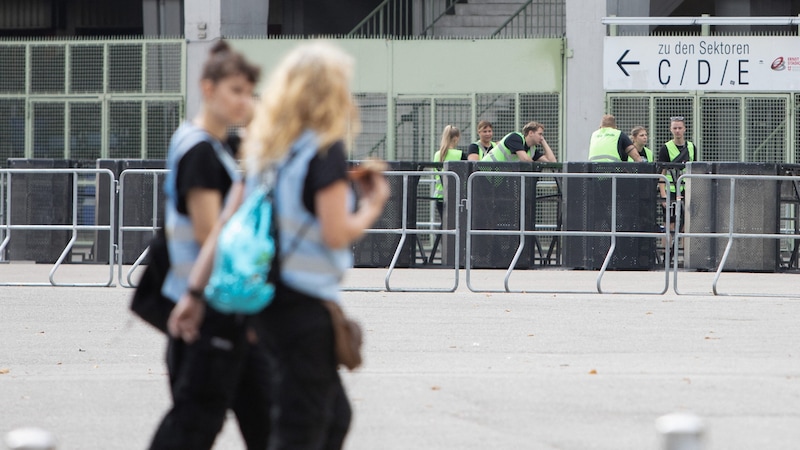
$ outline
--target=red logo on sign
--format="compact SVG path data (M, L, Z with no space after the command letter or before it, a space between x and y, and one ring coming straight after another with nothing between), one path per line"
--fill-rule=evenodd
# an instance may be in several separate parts
M783 57L779 56L773 61L771 65L771 69L776 71L780 71L785 69L785 61Z

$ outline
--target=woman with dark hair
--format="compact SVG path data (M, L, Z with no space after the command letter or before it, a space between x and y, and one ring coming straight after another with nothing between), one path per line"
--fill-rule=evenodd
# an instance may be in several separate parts
M265 174L277 169L273 202L278 231L279 269L274 300L261 313L265 340L276 362L271 379L275 395L269 449L341 449L349 427L352 412L338 373L332 310L338 311L340 283L345 271L352 263L351 245L378 218L389 195L388 183L377 167L363 169L354 181L360 194L357 209L348 171L346 143L358 130L358 110L350 89L353 66L352 57L331 44L316 42L302 45L287 55L270 77L244 143L248 191L263 182ZM208 280L212 264L213 242L208 242L190 276L191 291L203 289ZM183 333L192 336L197 332L197 322L190 313L173 324Z
M253 90L261 71L221 40L212 48L201 77L202 109L193 120L183 123L172 137L166 163L170 171L164 186L167 198L165 227L171 267L162 289L162 294L176 303L170 318L171 324L202 298L186 295L189 274L202 246L222 213L232 187L240 178L232 150L227 144L229 126L246 123L252 115ZM269 432L269 367L267 351L258 343L247 316L224 314L209 308L203 308L199 328L194 336L187 336L171 325L167 353L167 362L173 406L163 419L152 441L151 449L210 449L223 425L228 408L235 412L245 443L249 449L266 449Z

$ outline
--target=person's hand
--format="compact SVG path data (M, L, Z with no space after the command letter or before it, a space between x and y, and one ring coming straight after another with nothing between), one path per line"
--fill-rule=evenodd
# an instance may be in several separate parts
M205 314L205 302L196 298L188 293L185 293L173 309L168 320L167 324L170 335L183 340L188 343L196 341L199 336L199 330Z
M386 178L382 173L372 171L368 176L361 179L358 182L359 189L362 194L362 201L368 202L378 208L382 208L391 195L389 184Z

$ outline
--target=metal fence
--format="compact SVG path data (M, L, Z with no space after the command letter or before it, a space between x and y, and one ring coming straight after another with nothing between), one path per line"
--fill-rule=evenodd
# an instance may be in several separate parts
M800 94L738 94L680 93L676 94L652 93L608 93L607 101L609 113L615 115L620 129L629 132L635 125L648 127L651 147L655 152L672 137L669 130L670 117L679 116L686 118L687 137L697 145L696 159L704 161L726 161L792 163L796 161L796 149L800 142Z
M125 39L121 40L21 41L0 41L0 128L0 165L5 166L7 158L50 158L94 161L99 158L164 158L170 136L184 115L186 70L185 57L185 40L145 40Z
M450 267L453 274L453 283L449 287L439 288L431 287L415 288L392 286L391 277L403 252L411 253L404 256L410 266L414 266L419 259L421 267L430 264L433 260L437 251L445 252L444 244L440 244L444 237L449 236L457 239L460 232L460 205L449 205L448 212L454 215L454 225L451 229L442 222L435 223L431 215L427 221L420 222L416 210L410 211L414 206L419 206L421 201L432 206L435 199L429 196L424 198L418 190L420 181L439 179L448 187L452 186L456 198L460 198L461 183L457 174L449 171L424 172L416 171L389 171L383 173L390 180L400 180L401 191L398 197L401 211L397 227L372 228L365 231L366 236L399 236L395 249L391 253L391 258L384 278L384 288L351 286L345 286L341 290L350 291L377 291L381 290L407 292L455 292L459 283L459 246L455 245L453 250L454 258ZM426 249L423 239L435 236L433 246ZM429 189L428 183L423 183L423 192ZM444 262L446 258L442 256L442 268L448 268ZM356 246L356 253L360 252Z
M752 175L698 174L682 174L676 183L680 184L687 182L687 191L693 188L691 183L703 180L709 183L713 194L712 202L724 207L722 211L727 217L719 217L715 226L709 226L705 221L698 232L688 225L686 231L676 230L673 243L676 253L680 240L685 240L684 246L691 249L692 240L712 240L712 247L725 242L721 256L712 251L702 257L709 262L714 271L711 292L717 296L726 296L763 297L767 296L790 297L800 297L797 291L776 294L763 291L745 293L721 292L718 288L722 272L731 265L733 252L737 252L736 259L746 261L763 258L775 261L780 259L778 242L789 239L794 241L794 258L796 263L797 243L800 238L800 231L795 220L794 228L782 229L776 220L774 227L759 222L747 209L751 207L745 195L754 188L772 185L775 190L779 189L782 182L800 183L800 177ZM685 292L680 289L676 258L674 265L674 292L679 295L707 295L706 292ZM702 215L710 214L705 208L691 208L693 214ZM678 207L676 221L681 224L681 215L684 208ZM701 244L701 252L710 246ZM684 203L684 199L679 199L678 204ZM793 201L800 200L800 196Z
M618 214L617 190L618 179L658 180L667 182L666 176L659 174L612 173L527 173L505 172L474 172L467 181L468 225L466 232L466 285L472 292L504 292L551 293L555 292L568 293L610 293L602 288L603 278L615 252L617 239L624 237L634 237L660 239L664 236L664 232L649 232L620 230L617 224ZM526 237L547 238L553 236L587 236L610 237L610 244L597 278L595 290L566 290L560 291L546 290L511 290L510 281L525 246ZM525 220L526 203L525 184L545 178L560 180L569 179L600 179L611 180L609 196L611 202L609 230L585 230L575 231L531 229ZM482 179L504 179L517 179L521 184L519 191L519 216L516 229L503 230L483 228L473 227L473 215L480 212L475 210L475 181ZM474 238L480 236L510 236L518 238L518 245L504 276L503 289L484 289L473 286L471 272ZM668 263L671 249L666 249L664 268L664 285L657 291L622 292L630 294L664 294L669 286L669 270ZM665 224L669 227L669 216ZM671 201L667 192L667 202Z
M392 99L392 105L387 105L387 96L383 94L355 94L361 109L362 132L355 142L350 159L364 159L370 157L401 161L430 161L439 145L442 131L447 124L454 125L461 130L461 140L458 149L466 150L471 142L477 140L476 124L481 120L488 120L493 124L494 138L499 139L509 132L518 131L528 122L537 121L545 125L545 138L557 157L561 152L561 95L557 93L528 93L506 94L476 93L461 95L401 95Z
M115 253L113 246L107 246L105 255L97 255L98 248L95 244L102 234L108 239L113 234L115 194L108 196L106 206L97 209L96 198L96 189L103 188L110 192L115 192L116 181L112 172L106 169L0 169L3 199L0 204L2 235L0 246L0 261L9 253L12 258L53 263L47 283L30 283L2 280L0 285L67 286L92 286L105 287L113 285ZM109 279L99 282L60 282L56 280L56 272L66 263L92 260L104 256L109 263ZM105 211L106 217L98 217L96 212Z

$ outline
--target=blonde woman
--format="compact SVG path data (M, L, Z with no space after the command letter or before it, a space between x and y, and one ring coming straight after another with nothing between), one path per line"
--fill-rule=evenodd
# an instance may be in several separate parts
M441 136L440 146L434 155L433 162L439 162L467 160L467 153L457 149L461 134L459 129L452 125L446 125ZM436 206L441 218L443 211L443 206L444 188L441 178L437 174L433 197L436 198Z
M277 67L264 91L243 145L247 172L247 190L251 189L264 178L265 171L277 166L279 174L275 186L275 204L279 235L280 274L274 300L261 314L264 338L277 362L273 375L274 411L270 434L269 449L336 449L342 447L350 422L351 410L337 371L331 317L323 302L340 302L340 280L352 262L350 246L378 218L389 195L389 185L380 172L372 172L357 181L360 198L357 209L348 176L344 140L358 130L358 111L349 88L353 66L353 58L331 44L316 42L297 47ZM207 281L211 259L205 249L189 280L193 290L201 289ZM189 313L173 325L190 333L194 331L196 319Z

